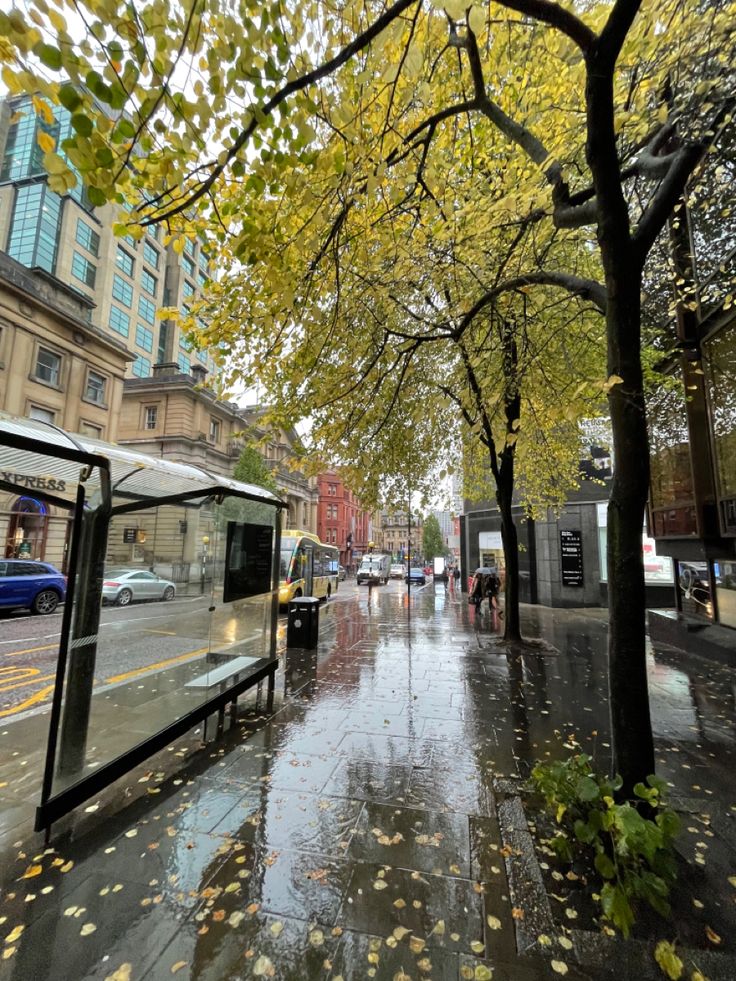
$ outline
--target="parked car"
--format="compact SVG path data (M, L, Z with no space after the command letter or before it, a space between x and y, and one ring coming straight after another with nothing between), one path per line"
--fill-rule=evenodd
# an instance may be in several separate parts
M0 561L0 607L7 609L12 608L28 608L35 614L50 614L55 611L59 603L64 601L66 595L67 579L56 568L48 563L32 560L8 559Z
M176 587L174 583L161 577L147 570L133 570L118 569L106 571L103 587L103 603L113 603L120 606L128 606L132 600L173 600L176 594Z
M390 566L389 574L391 578L396 578L400 579L405 578L406 574L406 566L402 563L398 563Z
M412 567L406 575L405 578L405 582L413 584L425 585L426 581L425 569L418 567Z
M338 580L343 582L346 578L346 571L345 567L340 564L338 567Z

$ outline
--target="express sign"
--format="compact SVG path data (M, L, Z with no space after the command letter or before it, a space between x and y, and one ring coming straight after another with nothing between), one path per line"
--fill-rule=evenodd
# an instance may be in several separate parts
M66 490L66 482L55 478L38 476L38 477L8 472L0 472L0 478L4 481L8 483L24 486L30 489L63 492Z

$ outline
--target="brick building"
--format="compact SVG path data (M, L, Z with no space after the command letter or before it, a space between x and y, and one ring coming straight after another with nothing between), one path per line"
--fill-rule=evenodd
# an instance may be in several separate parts
M371 514L365 510L354 494L347 489L338 475L332 470L318 477L319 502L318 509L317 530L319 537L323 542L337 545L340 550L340 562L346 569L357 562L365 551L373 533Z

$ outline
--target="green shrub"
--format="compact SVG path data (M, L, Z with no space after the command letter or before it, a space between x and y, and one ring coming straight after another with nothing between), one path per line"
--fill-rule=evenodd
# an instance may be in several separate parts
M604 915L627 937L635 920L636 909L644 901L663 917L670 913L668 897L677 874L673 842L679 830L679 819L664 799L665 782L654 776L647 777L647 784L638 783L633 790L639 802L617 802L615 796L621 785L620 777L610 779L594 771L590 755L578 753L562 761L540 763L531 771L534 783L560 828L549 844L564 860L573 861L576 845L588 846L593 852L593 863L603 882L600 892L600 902Z

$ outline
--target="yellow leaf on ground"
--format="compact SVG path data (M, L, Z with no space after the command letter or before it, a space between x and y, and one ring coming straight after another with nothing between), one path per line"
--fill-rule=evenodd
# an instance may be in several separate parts
M557 973L564 975L568 973L568 968L567 964L563 961L557 960L552 960L551 965L552 969Z
M487 923L491 930L498 930L502 928L502 924L501 920L497 917L490 914L487 918Z
M128 963L124 963L112 973L105 978L105 981L130 981L132 968L132 964Z
M20 880L29 879L37 876L41 874L43 870L42 866L38 864L34 865L30 865L24 873L20 878Z
M187 966L187 961L178 961L171 966L170 973L175 975L178 971Z

